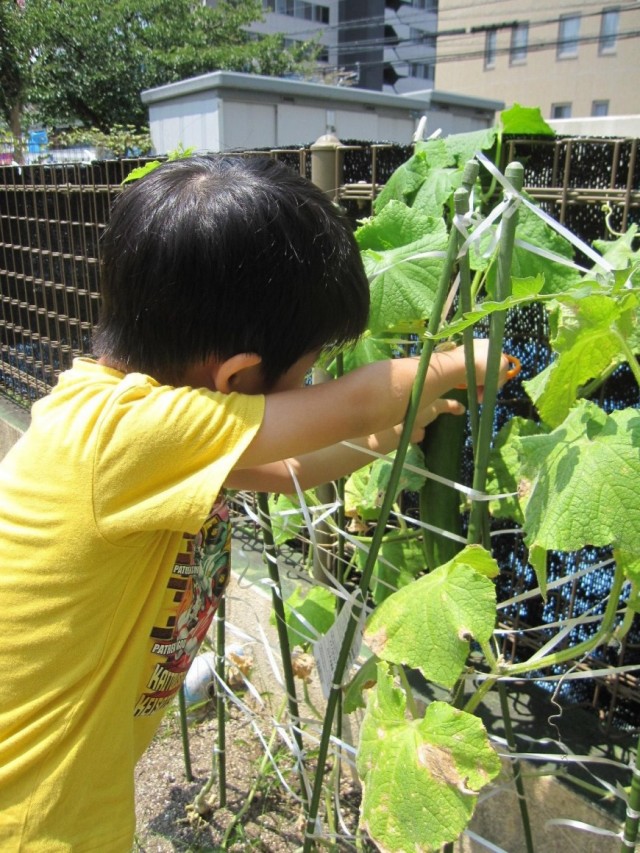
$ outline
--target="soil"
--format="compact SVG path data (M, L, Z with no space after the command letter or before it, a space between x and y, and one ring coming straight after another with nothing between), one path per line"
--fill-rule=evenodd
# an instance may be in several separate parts
M200 815L194 807L194 801L209 779L216 740L215 711L212 703L189 726L190 755L193 781L187 781L178 709L169 712L154 740L138 764L136 772L137 827L134 848L135 853L164 853L168 851L185 851L201 853L208 851L263 851L267 853L287 853L300 850L303 842L302 809L291 794L285 790L271 767L263 777L258 773L264 750L246 715L234 706L230 708L226 725L226 766L227 792L226 807L219 808L219 788L214 782L206 799L211 807L209 814ZM357 824L360 792L346 779L341 790L342 817L348 830L353 833ZM299 790L298 777L292 769L289 753L284 751L277 757L278 767L293 790ZM249 808L233 828L228 829L246 802L258 778L259 782ZM354 850L354 843L345 840L331 843L332 851ZM363 849L376 850L366 842ZM228 831L228 840L225 847L222 842ZM269 731L267 720L261 730Z

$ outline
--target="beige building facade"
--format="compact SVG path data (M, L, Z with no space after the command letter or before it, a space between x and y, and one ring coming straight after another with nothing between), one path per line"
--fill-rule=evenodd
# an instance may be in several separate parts
M514 102L526 106L539 106L545 119L636 115L640 113L640 2L625 0L615 3L598 0L530 0L526 2L515 0L439 0L436 75L436 85L439 90L502 100L510 107Z

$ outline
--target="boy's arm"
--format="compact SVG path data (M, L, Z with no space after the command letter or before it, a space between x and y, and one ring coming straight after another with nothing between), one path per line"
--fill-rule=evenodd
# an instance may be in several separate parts
M419 359L405 358L374 363L357 369L334 381L266 396L263 422L255 437L236 465L236 470L258 467L292 457L304 456L347 440L384 432L392 429L404 419ZM434 353L431 359L420 403L420 410L425 411L449 390L465 382L464 352L462 346L453 350ZM488 341L480 338L474 342L477 383L483 386L488 352ZM502 357L500 382L505 382L508 367L507 359Z
M348 475L372 461L372 457L367 451L385 454L396 449L402 432L402 424L388 430L362 438L352 440L348 444L340 443L324 449L262 466L233 471L226 482L227 488L293 494L297 491L291 474L296 478L301 488L305 490ZM442 413L460 415L464 413L464 407L454 400L440 399L418 413L411 438L412 442L419 442L424 437L424 427Z

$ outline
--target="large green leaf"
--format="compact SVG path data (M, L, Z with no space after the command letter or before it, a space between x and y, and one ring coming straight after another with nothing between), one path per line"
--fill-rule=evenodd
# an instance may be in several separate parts
M444 138L445 145L459 167L463 169L467 161L471 160L478 151L491 149L495 143L498 135L498 131L497 127L489 128L465 133L455 134Z
M343 352L343 369L345 373L364 365L380 360L391 359L395 354L393 345L382 338L373 337L369 332L366 332L357 342L354 346L350 347ZM327 368L332 375L336 375L335 362Z
M390 176L374 203L374 212L378 216L385 206L393 200L400 201L410 206L419 188L425 180L428 169L426 151L417 149L415 153Z
M528 481L529 497L525 510L526 541L530 549L530 560L543 587L546 581L546 554L548 550L574 551L586 546L612 546L627 553L631 560L640 556L640 492L637 487L640 477L640 412L635 409L624 409L608 415L594 404L583 401L572 409L564 423L548 434L519 438L523 477Z
M271 526L275 544L279 546L297 537L305 525L305 521L300 508L300 502L297 497L280 494L271 494L268 499L271 519ZM313 504L316 500L313 492L306 492L305 496L308 504Z
M375 216L364 220L360 227L355 232L356 241L362 251L369 249L379 251L395 248L420 240L423 236L439 226L434 218L415 208L409 207L399 200L392 200Z
M456 168L440 167L432 167L428 172L425 180L418 189L413 200L413 207L425 214L442 217L444 206L455 191L460 187L462 180L462 171Z
M414 205L423 212L440 216L442 212L442 205L460 182L460 175L456 167L455 158L442 138L416 143L414 155L397 169L389 179L375 202L374 209L377 215L393 200L401 201L410 206Z
M444 221L435 221L433 229L420 239L396 249L379 252L368 250L362 251L362 258L367 275L371 283L371 304L369 326L371 332L376 333L416 320L424 320L429 317L443 267L448 238ZM436 252L435 256L415 259L415 255Z
M515 102L512 107L501 112L500 117L500 122L503 133L507 134L538 135L546 135L555 136L555 131L544 121L539 107L525 107Z
M496 599L494 586L489 578L498 574L498 565L481 546L468 546L453 559L387 598L372 614L365 632L365 643L381 659L419 669L427 679L450 688L454 685L465 666L471 639L486 643L492 634L496 616Z
M541 292L546 294L566 291L581 284L582 276L579 270L552 259L535 253L526 248L516 245L513 250L511 274L514 278L534 278L540 275L544 277L544 286ZM568 260L573 260L574 250L572 244L532 211L524 205L520 205L516 233L516 238L542 250L546 250ZM493 264L488 273L486 286L490 299L495 295L495 281L497 274L497 265ZM474 261L474 265L480 268L487 265L489 259L483 259L481 263Z
M599 293L577 299L564 298L559 306L555 320L556 333L552 340L552 345L558 356L552 365L532 380L524 384L545 423L554 426L560 425L578 396L579 389L590 380L600 378L618 364L626 361L626 346L624 342L630 335L637 320L638 298L635 292L627 291L617 298Z
M405 712L405 693L394 686L384 664L379 664L377 686L371 690L361 730L357 767L363 783L362 824L381 850L395 853L433 851L458 837L471 819L477 800L477 793L500 772L500 760L488 741L486 731L478 718L441 702L430 703L423 720L407 720Z
M632 223L626 233L613 240L596 240L593 244L597 251L616 269L634 268L633 277L634 282L640 285L640 270L638 266L640 262L640 249L637 248L638 225Z

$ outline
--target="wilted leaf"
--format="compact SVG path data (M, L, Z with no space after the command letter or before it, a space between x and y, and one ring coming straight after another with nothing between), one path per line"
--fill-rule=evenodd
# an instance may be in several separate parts
M431 702L422 720L406 720L404 692L394 686L384 664L379 664L377 686L370 691L357 754L357 767L363 783L362 824L382 851L433 851L458 837L471 819L479 791L500 772L500 760L490 744L481 721L477 718L442 702Z

